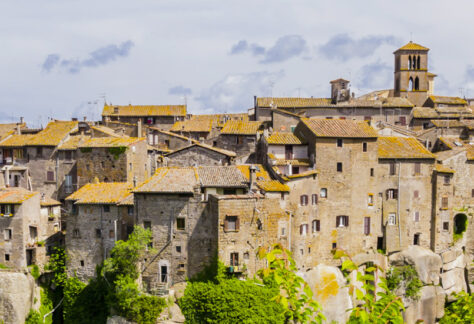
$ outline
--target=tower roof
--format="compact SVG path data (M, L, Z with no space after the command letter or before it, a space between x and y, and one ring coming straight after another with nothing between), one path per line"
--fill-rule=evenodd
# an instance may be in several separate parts
M416 43L413 43L411 40L410 42L398 49L395 53L399 51L405 50L412 51L429 51L429 48L423 46Z

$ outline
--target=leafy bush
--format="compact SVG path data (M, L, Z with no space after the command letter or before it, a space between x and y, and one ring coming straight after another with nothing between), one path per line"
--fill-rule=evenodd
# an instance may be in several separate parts
M392 291L397 289L402 288L403 293L406 298L414 300L418 300L420 296L420 291L423 285L423 284L419 278L416 269L410 265L395 267L390 268L386 275L387 287Z
M32 309L30 309L30 310L25 321L25 324L43 324L42 317L39 312Z
M464 323L474 323L474 297L472 294L468 294L464 292L460 292L462 293L455 295L458 299L445 307L445 315L441 319L439 323L441 324Z
M279 294L278 288L270 288L260 284L252 280L243 281L236 279L222 279L218 283L212 282L189 282L186 288L184 296L179 300L179 304L187 322L192 323L281 323L285 323L284 308L279 304L274 302L273 297Z
M30 273L35 280L37 280L41 275L38 265L34 264L35 265L31 265L29 266L30 272Z
M65 285L67 278L66 270L67 256L64 249L59 247L53 247L53 253L51 254L49 262L45 266L45 270L53 272L53 277L52 282L57 286L62 287Z

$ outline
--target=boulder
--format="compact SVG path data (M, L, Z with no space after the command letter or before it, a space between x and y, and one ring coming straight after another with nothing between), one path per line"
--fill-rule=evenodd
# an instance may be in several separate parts
M456 268L461 268L463 269L467 266L464 254L461 253L461 254L454 259L453 259L449 262L445 262L443 265L443 271L448 271L452 270Z
M106 324L135 324L135 322L128 321L128 320L122 317L116 315L114 316L108 317L107 320Z
M171 288L173 291L174 289L174 297L177 299L179 299L184 296L184 292L186 288L187 284L187 282L179 282L181 283L174 284Z
M467 290L465 277L463 268L454 268L454 269L441 273L441 280L442 286L446 293L449 299L451 300L450 295L454 293L458 293L462 291L466 291Z
M0 271L0 319L2 319L5 324L14 323L23 323L33 305L32 305L35 283L33 278L22 273L18 272Z
M462 250L454 249L450 249L452 250L448 250L442 253L441 252L441 257L444 264L454 261L457 258L462 254Z
M320 264L314 268L304 273L303 277L312 289L314 295L314 299L318 301L326 318L328 323L332 321L342 323L346 322L350 314L347 310L353 307L348 287L346 287L347 282L339 268Z
M440 270L442 266L442 262L441 257L430 250L416 245L413 245L400 252L392 254L389 258L390 265L402 266L403 264L413 265L417 271L420 280L425 284L430 284L439 285L439 280Z
M444 314L444 304L446 295L443 289L439 286L425 286L421 288L420 295L420 299L416 301L412 301L409 305L406 306L406 309L403 315L404 319L407 324L415 324L418 320L422 320L427 324L432 324L436 323L436 319L441 318Z

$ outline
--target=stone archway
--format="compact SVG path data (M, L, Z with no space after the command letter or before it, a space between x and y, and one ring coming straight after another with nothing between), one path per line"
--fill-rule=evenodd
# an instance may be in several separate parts
M466 214L460 213L455 215L453 225L453 231L454 235L462 236L462 234L466 231L468 223L468 219Z

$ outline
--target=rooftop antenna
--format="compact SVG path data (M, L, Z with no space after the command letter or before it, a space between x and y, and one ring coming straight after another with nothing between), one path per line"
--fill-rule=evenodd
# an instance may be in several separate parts
M459 88L460 94L462 99L463 96L464 90L464 89L465 88L460 87L462 88Z

